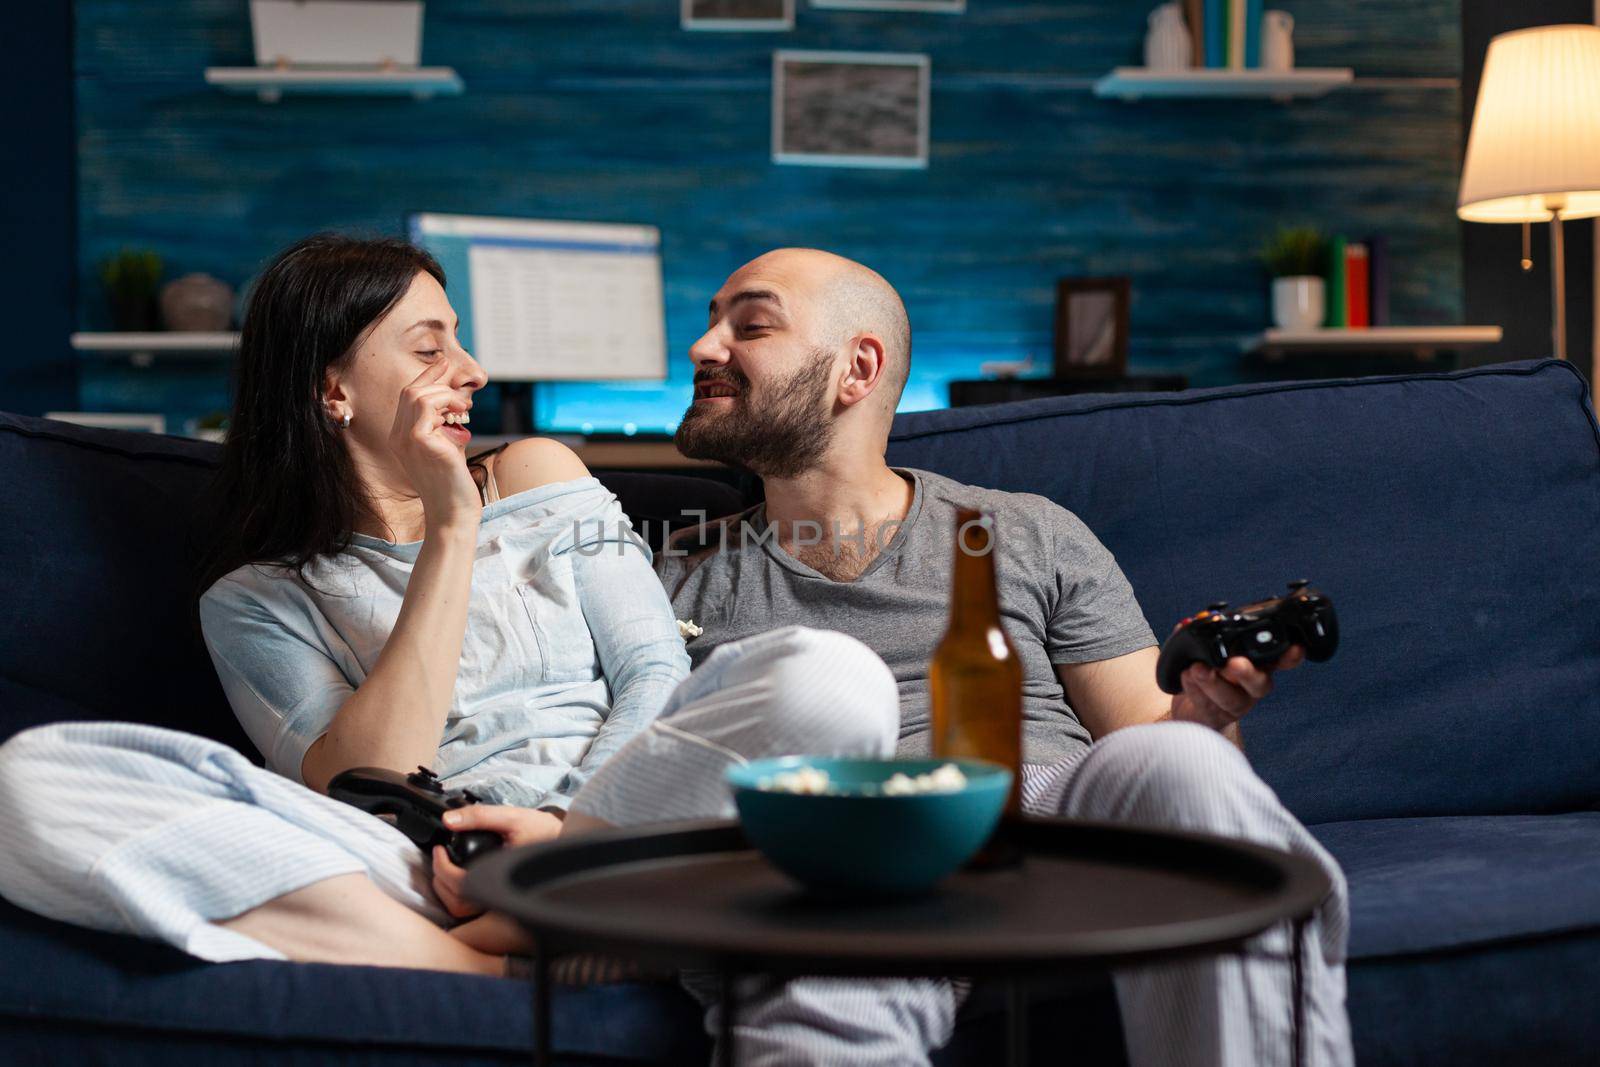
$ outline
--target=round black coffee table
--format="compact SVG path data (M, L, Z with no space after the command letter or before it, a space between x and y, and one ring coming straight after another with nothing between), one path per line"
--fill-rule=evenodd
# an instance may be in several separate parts
M599 952L671 967L721 971L723 978L719 1053L722 1063L733 1064L734 977L741 975L936 976L1004 977L1011 983L1009 1063L1025 1062L1023 978L1077 972L1102 976L1111 967L1226 951L1282 921L1292 922L1292 1060L1302 1062L1301 956L1305 923L1332 885L1314 862L1275 850L1208 835L1146 830L1072 820L1028 818L1002 827L1002 835L1023 854L1020 864L995 870L957 872L925 896L888 900L825 900L806 893L751 848L736 821L678 823L637 831L609 831L489 854L471 866L466 893L519 921L538 942L534 971L535 1046L540 1067L549 1065L549 966L552 956L571 951Z

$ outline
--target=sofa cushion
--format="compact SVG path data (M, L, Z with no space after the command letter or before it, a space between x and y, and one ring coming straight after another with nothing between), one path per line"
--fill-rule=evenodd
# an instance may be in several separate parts
M84 1027L117 1026L192 1035L206 1034L437 1050L514 1050L525 1056L531 1048L531 993L526 982L422 970L261 961L214 964L203 962L160 942L92 931L47 920L0 900L0 957L28 965L0 968L0 1016L74 1022ZM555 989L552 1001L552 1043L556 1051L590 1055L615 1055L652 1063L704 1062L709 1053L698 1005L674 982Z
M1378 957L1353 961L1348 968L1348 1005L1357 1062L1362 1067L1414 1067L1445 1063L1457 1067L1502 1067L1509 1064L1545 1067L1593 1067L1600 1044L1600 1011L1595 1011L1595 990L1600 988L1600 934L1592 931L1466 948L1446 952Z
M0 592L13 622L0 646L0 676L16 686L72 704L83 712L74 718L129 720L207 734L255 758L255 752L232 717L202 643L193 606L193 501L214 468L217 446L178 438L94 429L0 413ZM44 704L10 700L0 706L0 739L41 720Z
M1518 939L1584 931L1600 934L1600 810L1561 815L1452 817L1370 820L1311 826L1312 833L1337 858L1348 880L1351 903L1351 958L1426 952Z
M1342 644L1333 660L1286 672L1243 728L1252 763L1305 823L1374 817L1557 811L1590 807L1600 798L1600 445L1586 381L1568 363L1549 360L1495 365L1455 373L1236 386L1171 394L1068 397L899 416L890 439L889 460L984 486L1043 494L1077 513L1116 555L1158 637L1165 638L1177 620L1214 600L1247 601L1281 592L1289 579L1308 578L1335 598Z

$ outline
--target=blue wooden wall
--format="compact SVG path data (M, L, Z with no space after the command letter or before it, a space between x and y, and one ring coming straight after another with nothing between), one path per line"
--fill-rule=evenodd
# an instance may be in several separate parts
M1459 147L1459 0L1282 0L1296 18L1299 64L1352 67L1370 82L1311 101L1118 102L1094 98L1087 83L1116 64L1138 64L1149 1L973 0L961 16L799 10L793 33L722 34L679 30L676 0L429 0L423 62L455 66L468 86L459 98L288 98L273 106L206 88L202 68L252 62L246 0L76 0L80 325L106 326L93 265L125 243L159 249L175 273L202 269L239 285L277 248L313 229L342 226L395 233L410 209L651 223L662 227L672 376L666 386L542 386L541 417L563 427L669 426L687 400L687 347L703 327L705 302L730 270L762 250L791 243L826 247L876 266L905 294L917 336L912 380L903 408L942 406L948 379L975 375L978 362L1027 356L1049 363L1054 278L1069 274L1133 276L1132 371L1185 373L1198 386L1237 379L1239 339L1267 323L1266 284L1253 253L1277 223L1309 221L1354 235L1387 233L1395 263L1394 320L1411 324L1461 321L1461 271L1454 203ZM775 47L928 52L932 60L932 145L927 171L791 168L769 162L769 65ZM225 403L225 376L213 369L85 370L85 405L193 414Z

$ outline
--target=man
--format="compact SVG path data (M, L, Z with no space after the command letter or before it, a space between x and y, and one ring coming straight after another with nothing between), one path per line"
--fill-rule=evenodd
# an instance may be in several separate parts
M1305 963L1307 1062L1343 1065L1352 1061L1344 997L1347 894L1337 866L1251 770L1241 751L1240 719L1272 689L1271 674L1236 656L1219 671L1197 664L1184 673L1182 694L1170 697L1155 684L1156 640L1113 556L1074 515L1042 497L969 487L928 472L889 468L884 459L891 420L910 368L911 332L902 301L885 279L858 263L816 250L784 249L759 257L733 274L711 302L709 328L692 347L695 393L675 436L683 455L731 462L764 478L765 504L673 537L657 562L678 616L703 628L686 646L697 667L715 648L786 622L842 631L869 645L889 666L900 690L900 755L929 753L928 660L947 623L956 506L978 507L993 514L1003 621L1024 666L1024 805L1033 812L1219 833L1293 851L1322 864L1336 886L1308 929ZM1114 976L1134 1067L1163 1063L1244 1064L1289 1062L1291 934L1280 927L1252 941L1249 952L1181 964L1126 969ZM883 999L875 1015L841 984L810 981L766 992L751 1056L758 1062L779 1062L781 1040L848 1001L853 1035L900 1045L901 1062L916 1062L948 1036L949 1007L923 985L878 983ZM1273 669L1298 666L1305 652L1297 645ZM841 1041L831 1062L860 1061Z

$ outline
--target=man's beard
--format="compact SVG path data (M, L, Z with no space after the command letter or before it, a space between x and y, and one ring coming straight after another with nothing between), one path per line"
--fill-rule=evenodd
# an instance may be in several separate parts
M811 363L785 379L762 387L767 400L754 401L747 378L732 369L700 376L701 381L722 381L733 385L740 391L726 411L714 414L706 404L691 402L675 433L675 445L685 457L724 462L765 477L794 477L814 467L832 442L835 428L824 406L831 377L832 354L818 349Z

